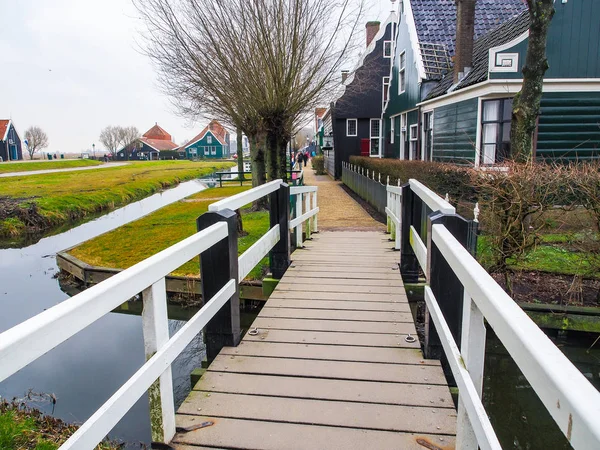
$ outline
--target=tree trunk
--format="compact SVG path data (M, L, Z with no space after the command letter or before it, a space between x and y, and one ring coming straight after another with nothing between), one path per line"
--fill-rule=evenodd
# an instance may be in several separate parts
M243 145L242 138L243 140L242 130L239 128L237 128L236 142L237 144L237 163L240 180L245 180L244 172L243 149Z
M256 187L266 183L265 152L265 139L263 134L255 134L250 136L249 135L251 159L252 173L252 186ZM263 197L253 203L253 210L262 210L268 207L268 197Z
M546 50L547 32L554 13L554 0L527 0L529 8L530 24L530 30L525 65L522 70L523 76L523 83L521 91L514 96L513 103L511 131L511 147L512 159L518 162L525 162L532 159L534 154L533 143L533 138L539 113L544 75L549 66L546 56Z

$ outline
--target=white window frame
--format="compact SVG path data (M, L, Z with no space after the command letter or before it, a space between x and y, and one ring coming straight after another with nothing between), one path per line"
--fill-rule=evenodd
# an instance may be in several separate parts
M371 118L369 124L369 156L374 157L380 157L381 155L381 141L382 123L380 118ZM376 155L371 153L371 144L373 139L377 139L379 144L378 152ZM378 127L378 135L373 137L372 132L372 124L374 121L378 122L379 126Z
M212 144L212 136L208 135L207 138L207 144Z
M391 130L390 143L393 144L394 144L395 138L395 117L391 117L390 120L390 132Z
M348 118L347 120L346 118L346 136L349 137L356 137L358 134L358 126L357 119ZM351 121L354 121L355 127L355 132L354 134L350 134L349 131L349 125Z
M383 42L383 57L387 59L388 58L392 58L392 41L390 40L388 40ZM389 49L389 53L388 51L386 55L386 49Z
M418 144L418 124L412 124L409 128L409 160L413 160L414 159L413 154L413 147L412 143L415 142L415 157ZM413 129L414 131L414 138L413 135Z
M406 64L406 50L403 50L400 54L398 59L399 63L398 74L398 93L399 95L405 92L406 88L406 72L405 68ZM402 56L404 56L404 63L402 63ZM402 83L403 78L404 79L404 83Z
M425 118L427 114L430 114L429 118L430 122L429 126L431 130L431 152L429 161L433 161L433 136L434 110L430 109L422 112L422 121L423 125L421 130L421 134L422 152L421 158L423 161L427 161L426 156L426 150L425 146L426 140L426 128L425 122L426 124Z
M211 153L210 152L209 147L205 147L207 146L203 147L204 151L204 155L207 156Z
M211 150L211 155L214 156L216 156L217 152L216 151L216 146L212 146L210 152Z
M385 101L389 100L389 95L387 95L387 99L385 94L389 94L389 89L391 82L390 77L385 75L382 79L382 105L385 105Z
M404 159L407 133L407 113L402 113L401 115L400 130L400 140L401 138L400 145L400 159L402 160Z

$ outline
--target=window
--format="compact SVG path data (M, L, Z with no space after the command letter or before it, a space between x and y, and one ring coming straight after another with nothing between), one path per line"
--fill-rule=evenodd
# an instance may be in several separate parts
M204 155L208 156L209 154L209 147L204 147Z
M380 142L380 132L381 128L380 125L381 119L370 119L370 156L379 156L380 154L379 150Z
M391 58L392 56L392 41L384 41L383 46L383 54L384 58Z
M393 144L394 144L395 126L395 118L393 117L391 118L390 119L390 143Z
M388 76L384 77L383 78L383 101L384 103L387 102L388 98L388 94L390 83L390 77Z
M402 113L400 117L400 129L401 133L400 140L400 159L404 160L409 159L407 153L407 147L406 143L407 139L407 117L406 113Z
M421 159L418 153L418 124L414 124L410 126L409 140L410 138L410 145L409 160L416 160Z
M400 94L404 92L405 90L405 72L406 56L406 52L404 51L400 54L399 63L399 78L398 93Z
M214 146L212 147L211 148L211 155L216 155L216 147Z
M357 119L347 119L347 136L357 136Z
M207 136L207 144L212 144L212 136Z
M512 107L512 98L483 101L482 106L483 115L482 122L482 137L481 135L482 148L480 164L493 164L501 162L510 157L510 138Z
M424 160L428 161L432 160L432 150L433 134L432 136L433 128L433 111L423 113L423 140L424 156Z

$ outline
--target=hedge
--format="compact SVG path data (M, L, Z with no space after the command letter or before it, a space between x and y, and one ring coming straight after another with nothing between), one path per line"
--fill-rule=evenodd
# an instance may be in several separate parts
M325 175L324 158L324 156L313 156L311 160L312 167L315 171L317 176L318 175Z

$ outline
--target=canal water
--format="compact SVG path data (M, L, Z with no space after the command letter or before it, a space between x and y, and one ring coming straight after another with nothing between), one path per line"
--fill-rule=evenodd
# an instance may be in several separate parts
M145 362L141 320L138 316L110 313L0 384L0 396L4 398L23 397L29 389L39 393L53 394L58 398L54 408L49 404L36 405L42 410L67 421L82 423L88 418ZM61 289L55 276L58 271L55 259L56 253L150 213L164 206L205 189L207 185L199 180L192 180L124 207L62 233L43 238L35 244L20 248L0 248L0 331L1 332L69 298ZM140 442L150 442L150 433L147 397L144 396L114 429L111 436L134 445ZM201 339L197 338L173 364L173 373L176 402L181 403L190 389L189 373L200 365L205 353ZM171 333L176 332L185 322L170 320L169 326Z

